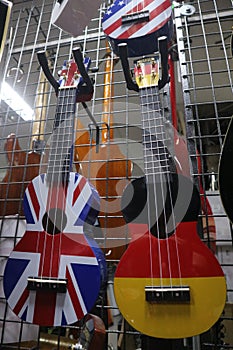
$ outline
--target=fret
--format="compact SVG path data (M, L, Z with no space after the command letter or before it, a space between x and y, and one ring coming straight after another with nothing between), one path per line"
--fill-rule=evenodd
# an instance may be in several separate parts
M151 135L156 135L157 137L157 139L148 138L147 135L146 135L144 139L144 143L147 147L148 144L150 147L151 148L156 149L154 148L164 149L166 148L166 144L170 142L170 139L161 132L157 134L156 129L150 128Z
M161 168L154 169L154 167L146 167L145 169L147 176L146 174L147 178L149 175L161 175L161 176L160 180L164 178L162 176L166 175L164 174L168 174L170 173L169 168L168 166L163 166L165 167L159 167Z

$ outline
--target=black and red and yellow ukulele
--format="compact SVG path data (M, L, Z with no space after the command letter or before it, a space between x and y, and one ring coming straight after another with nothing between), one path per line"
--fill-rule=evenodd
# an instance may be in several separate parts
M131 233L131 242L121 259L117 267L114 280L114 290L117 304L124 318L136 329L146 335L159 338L184 338L199 334L207 330L217 321L224 307L226 296L226 281L221 267L213 254L200 239L197 232L197 219L199 211L199 193L191 180L176 172L176 165L168 146L169 142L166 132L166 121L163 117L159 101L159 89L164 81L159 79L159 54L152 57L143 58L135 62L135 72L136 82L130 81L129 69L129 63L127 59L127 46L122 43L119 47L120 55L128 86L140 92L145 176L132 181L125 189L122 199L122 211ZM167 42L163 36L160 40L160 55L162 59L162 65L167 63L166 56ZM167 69L163 67L162 73Z
M24 197L24 208L27 224L25 234L12 251L7 261L4 273L4 290L7 301L13 312L25 321L43 326L62 326L73 323L83 318L93 307L99 294L105 273L104 257L101 250L93 240L85 234L84 224L94 225L99 209L99 195L92 185L81 174L72 172L72 155L75 111L76 103L90 100L92 93L91 81L86 76L86 69L89 64L89 59L83 59L79 49L73 52L79 63L78 68L75 61L67 62L62 72L60 84L53 78L49 70L44 53L39 53L38 57L46 75L57 92L57 104L52 137L51 141L47 172L34 178L27 188Z

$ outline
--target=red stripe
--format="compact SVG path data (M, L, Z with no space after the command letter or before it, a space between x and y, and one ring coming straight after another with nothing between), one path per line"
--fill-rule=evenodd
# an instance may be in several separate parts
M142 2L135 6L130 10L123 15L128 14L135 12L140 11L152 2L152 0L146 0ZM120 18L116 21L114 23L104 30L107 35L109 35L114 31L120 26L122 25L122 17L118 17Z
M62 210L66 209L65 208L66 199L67 191L67 187L63 187L63 185L62 184L58 184L60 185L50 187L49 189L47 201L47 206L46 208L47 212L52 208L58 208Z
M36 293L36 297L34 313L33 323L38 324L41 326L50 326L54 325L54 320L56 304L56 299L57 295L54 291L49 293L46 291L37 291Z
M25 303L28 297L29 293L29 291L25 288L24 292L22 294L13 310L16 315L20 315L19 314Z
M131 26L130 28L117 37L117 39L124 39L129 38L140 29L147 24L147 22L145 23L140 23L136 25ZM171 6L169 2L165 2L159 6L151 12L150 13L150 22L164 11ZM160 28L169 20L167 18L166 20L162 22L156 27L152 28L150 32L144 33L147 34L157 31Z
M61 234L53 236L45 233L46 232L40 232L39 250L41 253L39 272L39 275L47 277L58 277L59 264L60 260L61 238Z
M135 5L135 7L127 12L127 14L131 14L132 13L141 11L153 2L155 0L145 0L141 2L137 5Z
M197 221L192 222L182 222L178 225L175 233L167 239L159 239L154 236L148 234L148 230L145 224L129 223L130 231L134 233L134 239L129 245L125 254L121 259L118 265L116 272L115 277L152 278L181 278L212 277L222 277L223 273L222 269L214 255L200 239L197 233Z
M78 298L77 293L72 282L72 279L70 274L67 268L66 277L68 280L68 290L72 303L72 305L77 316L77 317L79 320L83 318L84 316L84 314L81 307L80 302Z
M82 177L78 185L73 193L73 197L72 206L73 206L79 196L83 189L86 183L86 181L84 177Z
M38 201L36 192L34 187L32 183L28 186L28 190L30 195L34 210L36 214L37 219L39 219L39 216L40 206Z

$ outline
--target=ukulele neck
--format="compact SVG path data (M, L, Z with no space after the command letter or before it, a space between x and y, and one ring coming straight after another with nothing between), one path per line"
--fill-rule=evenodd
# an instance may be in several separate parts
M72 164L72 149L74 133L74 118L76 107L76 87L70 87L66 88L60 88L58 95L58 101L56 109L53 131L50 146L50 150L48 162L47 178L47 182L52 185L66 184L69 180L69 174L71 170Z
M159 97L159 90L157 86L150 87L145 87L140 89L141 113L142 117L143 135L143 144L144 158L145 174L148 183L154 182L156 177L161 178L166 177L170 173L169 162L169 154L167 146L169 140L168 139L164 125L164 119L161 111Z

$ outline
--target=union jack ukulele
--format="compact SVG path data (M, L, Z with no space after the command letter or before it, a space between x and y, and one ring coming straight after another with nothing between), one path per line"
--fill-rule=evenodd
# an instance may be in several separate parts
M173 32L172 27L172 15L171 0L115 0L112 5L108 8L103 17L102 24L103 30L109 41L114 52L118 55L118 44L123 43L127 43L129 56L134 57L155 53L158 49L158 37L165 35L170 40Z
M60 87L52 76L51 82L57 90L57 102L52 139L51 138L47 172L33 179L26 190L23 203L27 224L25 234L15 247L10 255L5 268L4 277L4 290L6 299L13 312L25 321L42 326L64 326L75 322L83 318L93 307L98 296L105 273L105 265L103 253L96 243L85 235L84 224L93 225L97 217L99 206L99 195L92 185L84 177L77 173L71 172L71 163L76 101L80 101L80 95L84 98L83 90L87 88L77 68L75 61L70 61L61 72ZM89 67L90 60L85 58L82 68ZM47 70L47 75L51 78Z
M200 239L197 233L197 218L199 211L199 193L191 180L177 173L175 163L169 148L169 144L164 122L159 103L159 57L155 56L138 60L135 65L135 75L140 94L143 138L145 176L135 180L127 186L123 193L122 200L122 210L124 218L128 224L132 239L117 267L114 279L114 289L116 301L123 316L135 329L149 336L168 339L183 338L194 336L207 330L218 320L224 307L226 295L226 284L223 272L217 260L211 251Z

